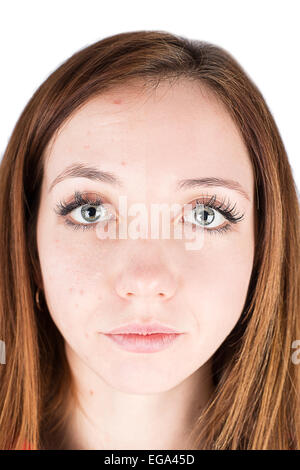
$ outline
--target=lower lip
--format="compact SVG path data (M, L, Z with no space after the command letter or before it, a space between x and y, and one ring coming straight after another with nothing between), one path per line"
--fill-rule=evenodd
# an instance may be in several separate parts
M156 334L143 335L135 334L104 334L109 338L116 343L123 349L131 352L142 353L149 353L163 350L170 346L182 334L163 334L160 333Z

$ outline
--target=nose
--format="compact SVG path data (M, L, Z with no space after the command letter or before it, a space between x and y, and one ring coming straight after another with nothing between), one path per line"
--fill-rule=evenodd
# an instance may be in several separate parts
M165 301L173 297L177 288L176 276L165 267L160 264L148 264L146 265L132 267L128 269L124 269L119 275L116 280L115 287L116 291L121 298L129 300L130 299L139 298L139 300L145 299L153 301L158 300Z

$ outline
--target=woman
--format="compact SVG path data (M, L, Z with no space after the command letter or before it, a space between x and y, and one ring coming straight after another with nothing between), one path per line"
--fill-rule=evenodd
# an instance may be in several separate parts
M299 201L288 158L274 120L260 92L236 61L220 47L159 31L136 31L108 37L74 54L45 80L28 103L16 125L0 166L1 268L1 338L6 344L6 364L1 366L0 448L61 449L300 449L299 407L300 367L292 358L299 337ZM168 226L177 233L153 237L148 228L150 210L152 230L154 204L164 204L172 210ZM127 226L127 214L134 217L141 206L145 227L142 236L134 220ZM190 229L187 243L177 230L184 227Z

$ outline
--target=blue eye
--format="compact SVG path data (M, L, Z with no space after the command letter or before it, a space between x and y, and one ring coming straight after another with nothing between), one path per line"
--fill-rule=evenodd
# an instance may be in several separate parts
M211 234L214 233L223 233L232 229L232 224L236 224L242 220L245 214L239 215L235 210L235 204L232 208L230 201L226 206L224 200L220 203L216 203L216 195L213 195L208 202L199 199L195 201L195 205L190 214L192 215L182 216L184 221L194 224L196 229L203 229ZM224 225L227 220L228 222Z
M105 207L103 200L98 196L92 198L83 193L76 191L74 195L74 200L67 204L64 202L59 202L56 207L55 211L57 214L65 219L65 224L72 227L75 230L87 230L91 228L99 222L108 220L112 218L112 214L109 214L107 207ZM75 223L70 220L65 218L67 214L74 211L76 221L76 216L85 220L88 224L79 223Z
M232 230L232 225L240 222L243 218L245 214L239 215L235 210L235 204L232 208L230 201L226 206L224 200L220 203L216 203L216 195L213 195L207 202L204 198L195 200L195 206L188 216L183 216L181 220L195 225L195 229L203 229L211 234L216 233L224 233ZM108 211L103 200L98 196L91 198L79 191L75 191L74 200L67 204L64 202L59 202L56 207L55 212L65 219L65 224L76 230L87 230L92 228L99 222L105 222L115 217ZM85 221L90 223L85 224L81 223L75 223L65 217L66 215L74 211L79 218L82 217Z

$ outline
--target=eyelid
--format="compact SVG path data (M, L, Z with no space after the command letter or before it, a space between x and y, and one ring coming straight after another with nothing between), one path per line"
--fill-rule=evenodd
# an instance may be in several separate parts
M60 217L64 218L67 225L72 225L79 229L81 226L84 230L97 224L92 222L86 224L78 222L74 223L67 219L67 215L82 206L88 204L92 206L111 206L111 204L104 201L107 199L97 193L92 191L80 191L76 190L71 198L67 199L71 202L62 201L64 202L59 202L54 210ZM220 202L215 194L211 196L207 194L206 195L202 195L182 207L191 206L191 211L188 211L188 213L192 212L199 204L213 209L220 213L228 222L226 227L219 227L209 228L209 225L205 226L198 225L196 222L188 222L200 229L204 228L207 232L220 232L226 228L235 224L244 218L244 213L240 216L234 212L236 204L231 207L230 199L225 206L226 197ZM181 220L186 217L186 213L184 216L181 216ZM113 211L118 217L118 211ZM94 197L90 197L91 193Z
M89 191L81 191L75 190L74 194L68 198L58 202L56 205L54 210L56 214L64 217L71 212L82 205L88 204L93 205L102 205L106 204L105 199L100 195L96 193ZM88 200L90 202L85 202Z
M211 208L217 211L230 222L234 224L238 222L243 219L245 213L240 214L236 209L236 203L232 204L229 198L227 196L227 205L226 203L226 197L224 196L220 203L217 199L216 193L211 196L207 195L202 195L194 200L190 203L193 207L193 211L197 206L199 204ZM204 200L206 198L209 200Z
M91 190L82 191L77 189L71 196L61 202L61 201L55 206L60 208L61 204L68 205L72 204L72 200L75 204L77 198L81 198L92 199L94 198L97 202L101 202L103 204L112 205L108 200L108 198L102 194L99 194L98 192ZM226 198L223 198L220 202L217 198L216 194L211 195L207 194L202 194L186 204L181 204L182 207L185 207L187 205L193 205L194 208L197 202L205 205L212 200L218 207L222 207ZM229 206L231 203L228 198ZM92 197L90 198L90 194Z

